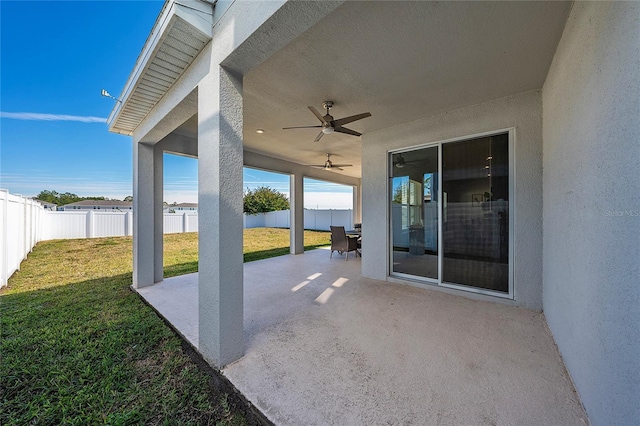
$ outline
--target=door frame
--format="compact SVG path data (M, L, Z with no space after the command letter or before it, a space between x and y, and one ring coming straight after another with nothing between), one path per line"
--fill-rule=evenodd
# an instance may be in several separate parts
M400 280L414 286L426 288L438 287L457 290L507 299L514 300L514 279L515 263L514 248L516 228L515 218L516 202L515 174L516 170L515 159L515 140L516 136L515 127L505 128L415 145L387 151L387 189L386 193L387 213L387 278ZM443 247L443 222L442 208L444 203L442 181L442 146L447 143L465 141L504 133L508 133L509 185L509 218L508 281L508 293L506 293L442 281ZM393 260L392 209L391 199L393 172L393 163L392 158L393 154L403 153L431 147L438 147L438 199L440 203L438 215L438 279L416 276L392 271Z

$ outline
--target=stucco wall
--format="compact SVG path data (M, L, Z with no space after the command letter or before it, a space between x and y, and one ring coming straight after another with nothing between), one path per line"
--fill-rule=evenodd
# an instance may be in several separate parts
M514 255L515 259L514 304L536 310L542 310L542 112L541 95L538 90L500 99L366 134L362 141L363 173L362 178L363 200L362 214L363 232L363 248L365 255L362 260L362 272L365 276L383 280L387 279L388 264L387 253L388 242L387 167L387 151L508 128L515 127L515 216ZM500 298L475 296L471 293L440 289L448 292L509 303Z
M596 425L631 425L640 422L640 194L640 2L577 2L573 8L543 89L544 151L544 309L547 320L592 423Z

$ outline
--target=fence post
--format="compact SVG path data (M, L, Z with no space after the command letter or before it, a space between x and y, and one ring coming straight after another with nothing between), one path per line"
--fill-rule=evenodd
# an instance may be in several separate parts
M30 253L32 249L33 245L33 221L34 223L33 216L33 201L29 199L28 208L28 218L29 222L28 233L28 244L27 242L28 252Z
M22 211L20 211L21 207L21 203L22 197L20 194L15 194L18 199L16 203L18 207L17 217L18 227L25 226L24 221L24 215ZM17 253L21 253L20 249L22 245L21 240L24 236L24 233L22 233L18 230L17 234L17 238L15 242L15 246L13 248ZM20 264L18 264L16 270L19 271L20 269Z
M183 233L187 233L188 231L188 218L186 210L183 214L182 222L182 231Z
M131 232L131 228L130 221L131 212L127 211L126 213L125 211L124 219L125 223L124 224L124 234L125 236L129 236Z
M93 228L94 220L94 214L93 210L89 210L89 211L86 216L86 238L93 238L94 232Z
M28 213L28 200L26 197L22 197L21 199L23 207L24 224L23 241L22 246L23 244L22 250L23 254L23 260L26 259L27 255L30 251L28 237L28 230L29 226L28 221L29 216Z
M6 286L8 282L8 209L8 199L9 195L8 190L0 190L0 195L2 198L2 235L2 252L0 258L0 287Z

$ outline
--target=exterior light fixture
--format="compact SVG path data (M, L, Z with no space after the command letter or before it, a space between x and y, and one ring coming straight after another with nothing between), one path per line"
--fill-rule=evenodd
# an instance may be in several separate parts
M101 96L105 97L110 98L117 101L118 102L122 103L123 102L119 99L111 95L110 95L108 91L104 89L102 89L101 92Z

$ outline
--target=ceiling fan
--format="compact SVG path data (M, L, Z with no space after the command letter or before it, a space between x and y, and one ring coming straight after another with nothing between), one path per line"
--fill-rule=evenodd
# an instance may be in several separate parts
M331 154L327 153L327 159L323 165L310 165L308 166L319 168L321 168L325 170L333 170L331 169L343 170L342 167L350 167L353 165L349 164L333 164L331 160L330 161Z
M422 161L418 160L408 161L400 154L398 154L394 162L394 166L397 168L403 168L407 166L411 166L414 163L419 163Z
M404 158L400 153L396 158L396 162L395 160L394 165L396 168L404 168L407 164L406 160Z
M314 126L309 126L287 127L282 129L286 130L289 129L312 128L321 128L321 131L315 139L314 142L318 142L325 134L330 134L336 132L356 136L361 136L362 134L356 131L341 126L371 116L370 112L355 115L335 120L330 114L329 111L333 106L333 101L323 101L323 106L326 110L326 115L322 116L320 112L312 106L308 106L309 110L319 119L322 124Z

